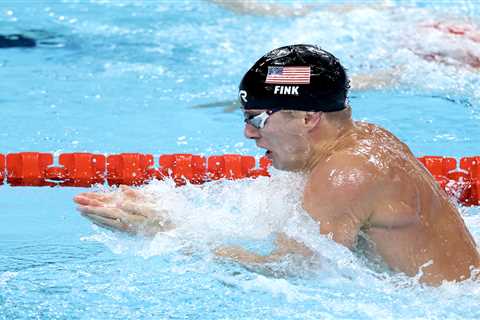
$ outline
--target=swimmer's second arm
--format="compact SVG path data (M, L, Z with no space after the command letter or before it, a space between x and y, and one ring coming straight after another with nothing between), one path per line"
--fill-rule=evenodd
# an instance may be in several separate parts
M398 65L391 68L380 70L374 72L361 74L355 74L351 76L350 83L351 89L359 91L363 90L378 89L390 88L398 85L402 75L405 71L405 66L401 65Z
M227 9L235 12L239 14L244 14L264 16L303 16L307 14L314 9L321 6L313 4L305 5L307 4L297 4L296 6L280 4L270 3L265 3L261 1L249 0L251 1L227 0L211 0L211 2L215 3Z
M293 239L289 238L284 233L278 233L275 242L277 248L268 255L261 255L247 250L238 246L225 246L218 248L214 252L216 256L233 260L240 263L249 265L254 264L261 264L275 262L280 260L287 255L301 255L307 257L313 255L313 252L303 244Z
M119 191L106 193L92 192L83 193L76 196L74 200L78 206L77 208L81 213L85 217L98 226L115 231L125 232L133 235L154 236L156 233L169 230L175 227L168 217L167 213L157 209L141 191L128 187L122 186Z

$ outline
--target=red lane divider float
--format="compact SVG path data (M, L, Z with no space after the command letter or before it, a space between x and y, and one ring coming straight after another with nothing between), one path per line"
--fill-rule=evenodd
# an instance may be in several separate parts
M5 177L5 156L2 154L0 154L0 185L2 185Z
M439 184L441 188L445 190L449 195L455 197L461 204L469 206L475 206L480 204L480 157L465 157L460 159L460 167L457 171L457 160L454 158L434 156L425 156L418 159L430 172Z
M466 183L468 186L469 193L466 205L480 205L480 159L479 155L474 157L465 157L460 160L460 168L467 173Z
M160 155L157 162L159 167L155 167L155 157L150 154L128 153L109 155L86 153L66 153L58 156L58 166L54 164L54 156L49 153L27 152L0 154L0 184L4 183L5 177L7 183L12 186L61 186L86 187L107 182L110 185L141 185L153 179L159 179L172 178L179 186L187 183L200 184L210 180L253 178L260 176L269 176L268 169L271 163L267 157L261 157L257 163L255 157L232 154L207 157L189 154L182 154ZM434 156L425 156L418 159L430 172L442 188L461 203L468 206L480 205L480 156L461 158L459 162L454 158Z
M105 156L101 154L81 153L69 153L61 154L58 158L59 166L53 166L54 156L49 153L27 152L5 154L0 154L0 181L2 185L6 175L7 183L13 186L62 186L87 187L98 183L102 184L106 182L110 185L141 185L152 179L159 179L172 178L179 186L189 182L193 184L200 184L210 180L252 178L260 176L269 176L268 169L270 162L265 156L259 160L259 168L256 167L256 159L252 156L231 155L211 156L207 158L203 156L188 154L161 155L158 160L159 168L154 167L155 163L154 156L150 154L126 153Z

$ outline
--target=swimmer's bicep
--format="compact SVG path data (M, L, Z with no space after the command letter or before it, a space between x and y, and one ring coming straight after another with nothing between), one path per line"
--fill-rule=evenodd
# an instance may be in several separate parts
M333 240L349 248L354 247L361 228L369 221L372 211L375 194L375 184L374 177L366 170L360 166L356 166L351 161L348 167L342 167L342 163L338 163L333 174L324 175L316 177L317 183L313 183L305 188L304 206L313 218L319 222L321 235L322 234L331 236Z
M368 225L372 215L372 205L375 201L371 196L367 195L364 197L359 196L354 201L345 201L341 203L337 203L337 206L329 206L329 209L325 213L326 218L323 224L320 222L320 232L323 234L330 234L335 241L351 249L355 247L357 242L359 233L364 226ZM364 191L359 191L357 192L361 193Z
M320 234L328 236L336 242L343 245L348 248L352 249L354 248L361 228L364 223L358 218L356 214L349 213L345 213L340 215L336 214L329 218L319 222L319 226Z

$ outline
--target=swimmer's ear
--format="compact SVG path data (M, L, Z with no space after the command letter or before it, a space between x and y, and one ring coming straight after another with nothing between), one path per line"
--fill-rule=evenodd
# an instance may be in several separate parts
M315 128L322 118L323 112L306 112L304 118L304 123L308 130Z

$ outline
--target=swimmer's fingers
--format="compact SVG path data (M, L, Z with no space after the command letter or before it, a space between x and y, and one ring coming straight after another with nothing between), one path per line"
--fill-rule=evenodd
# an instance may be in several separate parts
M176 226L170 218L168 211L164 210L159 210L147 205L139 204L136 202L127 201L116 205L124 214L132 224L138 225L139 232L147 236L151 236L159 232L165 231L173 229Z
M75 196L73 200L77 203L81 205L94 206L103 206L109 203L114 201L120 194L125 198L133 200L139 200L143 199L143 194L139 191L122 185L120 188L121 194L117 192L109 192L105 193L99 192L89 192L81 193Z
M76 208L83 214L94 215L110 219L118 219L123 218L123 214L122 211L116 208L113 207L97 206L81 205Z
M97 225L111 229L127 232L133 234L138 233L139 227L145 224L145 219L142 217L126 214L120 210L115 208L96 207L90 206L80 206L77 208L81 213L81 214L90 220Z
M134 201L124 201L116 204L117 208L128 214L135 215L141 217L145 219L150 219L158 217L167 217L168 215L167 211L163 210L158 210L151 205L147 205L142 202Z
M135 197L136 196L138 191L137 191L131 187L130 187L126 185L120 185L119 188L119 190L127 196L131 197Z
M143 205L130 201L124 201L119 203L118 204L117 202L116 207L122 211L129 214L139 216L146 218L147 218L152 215L148 212L147 211Z
M75 198L74 196L74 202L75 202L80 205L87 206L104 206L105 204L105 202L94 199L79 195L78 194Z
M135 200L139 200L144 198L144 193L136 189L129 187L125 185L122 185L121 184L120 189L124 196L130 199Z
M113 195L110 193L101 193L88 192L84 193L81 193L74 197L74 201L80 204L90 205L86 202L92 201L92 203L97 203L95 204L101 203L105 203L113 200Z
M146 220L144 216L136 215L114 207L108 207L86 206L80 206L77 208L82 214L86 214L98 216L109 219L121 221L126 224L131 226L143 224Z
M124 231L124 227L123 223L117 220L105 218L103 217L87 213L82 213L83 217L84 216L97 226L108 229L112 231Z

